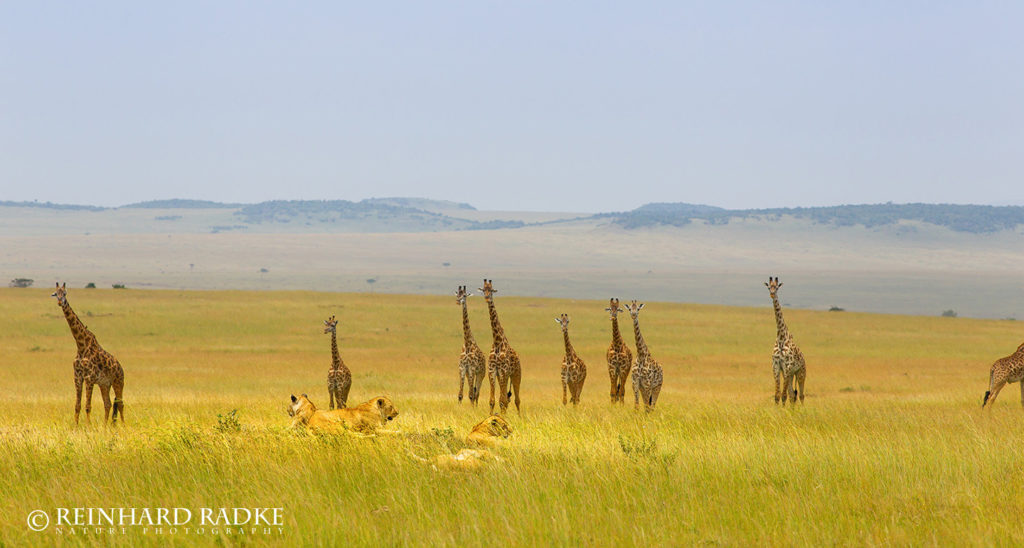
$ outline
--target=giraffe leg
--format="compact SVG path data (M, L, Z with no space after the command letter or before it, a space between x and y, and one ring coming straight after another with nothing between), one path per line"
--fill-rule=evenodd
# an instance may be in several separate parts
M482 384L484 377L483 371L478 371L474 377L474 385L472 399L471 397L474 407L478 405L480 397Z
M626 384L628 379L629 373L628 367L621 376L618 384L618 388L617 399L620 403L624 403L625 399L626 389Z
M336 397L336 402L339 409L347 407L347 400L351 386L351 381L347 386L343 386Z
M334 410L335 408L335 392L334 388L329 386L329 399L330 397L329 409Z
M86 418L87 424L91 424L91 403L94 386L90 381L86 387L86 403L85 407L86 413Z
M458 393L458 402L461 404L464 394L464 386L466 378L466 373L460 365L460 375L459 373L460 381L460 385Z
M781 373L777 368L774 372L775 388L775 392L774 399L776 404L780 404L780 399L782 399L780 382L781 378Z
M76 394L75 415L75 424L78 425L79 423L79 417L81 409L82 393L82 385L83 381L80 377L76 376L75 381Z
M782 374L781 397L781 402L783 407L785 406L789 395L789 392L792 381L792 376L787 374Z
M100 385L100 393L104 406L104 422L105 424L109 421L110 417L110 412L112 405L110 397L110 385Z
M521 410L520 403L521 405L520 395L521 371L515 371L511 376L511 391L514 391L515 404L517 409L517 413L521 415Z
M799 391L798 389L800 403L803 404L805 395L804 384L806 376L806 369L802 368L797 374L796 380L799 386ZM1024 385L1022 385L1022 404L1024 404Z
M637 381L635 373L632 380L632 384L634 395L634 399L635 409L639 410L640 390Z
M489 403L490 413L493 414L495 405L495 373L492 371L488 371L488 378L490 386L490 394Z
M563 393L562 402L564 407L567 403L567 385L566 380L564 374L563 374L561 382L562 383Z
M116 424L116 418L119 414L123 425L125 421L124 413L123 390L123 381L121 382L116 382L113 384L114 396L113 408L114 416L114 421Z

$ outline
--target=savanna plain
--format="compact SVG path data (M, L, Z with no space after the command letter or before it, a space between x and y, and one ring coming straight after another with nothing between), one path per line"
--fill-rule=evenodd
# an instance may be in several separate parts
M1024 441L1016 385L1008 386L992 410L980 408L991 362L1014 351L1024 338L1024 329L1015 321L786 310L786 322L807 358L806 402L795 407L775 405L770 359L776 329L766 289L763 307L731 307L648 302L640 317L646 342L665 370L665 386L653 413L634 410L631 389L625 405L611 405L604 353L611 340L607 301L496 297L502 325L523 363L522 413L508 412L513 435L495 451L503 459L474 471L439 471L411 457L457 452L471 426L487 416L487 381L478 407L457 400L457 359L462 343L461 314L454 297L338 293L79 289L69 286L68 302L125 369L125 425L105 427L99 393L93 395L92 424L74 427L73 340L58 305L46 289L0 289L0 336L4 394L0 402L0 544L7 546L67 544L100 545L665 545L1024 545L1024 492L1016 484L1024 471ZM152 535L133 528L126 534L32 532L25 524L29 511L56 508L281 507L284 515L283 532L270 534ZM303 393L324 408L331 344L322 320L337 314L340 352L354 374L349 404L386 394L400 410L391 434L366 439L289 430L288 396ZM570 336L589 370L579 407L562 407L559 374L564 348L556 314L570 314ZM474 336L486 353L491 337L484 300L469 301ZM785 286L780 292L783 302L800 288ZM631 347L634 339L626 317L623 334Z

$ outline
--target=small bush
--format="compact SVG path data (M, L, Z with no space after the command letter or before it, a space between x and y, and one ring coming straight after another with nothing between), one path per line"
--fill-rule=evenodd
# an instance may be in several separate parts
M623 452L626 456L631 458L648 457L653 456L657 448L657 442L656 438L647 439L631 440L620 434L618 437L619 444Z
M22 278L14 278L9 283L9 287L16 288L26 288L31 287L34 282L34 279Z
M831 312L841 312L845 311L845 309L834 305L829 308L830 313Z
M944 310L941 314L942 317L949 317L953 318L957 317L957 313L955 310L949 309L948 310Z
M112 284L112 288L115 289L124 289L126 288L125 284Z
M94 289L96 288L96 284L92 282L91 282L87 284L86 283L85 289Z
M218 432L224 433L231 432L236 432L240 431L241 427L240 423L237 417L237 408L225 414L218 414L217 417L218 424L213 428Z

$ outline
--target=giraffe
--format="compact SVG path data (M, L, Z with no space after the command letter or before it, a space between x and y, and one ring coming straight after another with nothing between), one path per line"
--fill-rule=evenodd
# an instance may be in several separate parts
M563 335L565 350L565 357L562 362L561 375L563 390L563 405L567 404L566 394L567 390L571 393L570 398L574 407L578 404L587 372L585 363L579 358L571 344L568 333L569 316L563 313L555 321L560 324Z
M806 374L805 361L802 353L794 341L784 321L781 307L777 297L777 291L783 284L779 282L778 277L769 277L769 281L764 284L768 287L773 304L777 328L777 338L772 355L772 364L775 381L775 402L779 404L780 398L784 407L791 388L793 403L796 404L798 394L801 404L804 400L804 385ZM798 391L793 386L794 378L799 387Z
M506 337L500 322L494 305L493 296L497 291L493 289L492 280L484 279L484 287L479 288L488 304L493 340L492 350L488 356L488 375L491 389L489 404L493 415L495 400L495 383L500 391L499 400L499 408L501 413L505 412L508 407L514 389L517 412L521 413L520 404L520 385L522 372L518 354L513 350Z
M1008 383L1021 382L1021 401L1024 406L1024 344L1021 344L1013 354L998 360L991 365L989 390L985 392L982 408L987 404L991 407L1000 391Z
M626 308L632 318L637 349L637 357L632 369L633 388L635 399L635 407L639 409L639 399L643 397L645 408L648 412L656 405L663 381L663 370L661 366L651 355L641 333L638 318L640 310L644 307L643 303L638 303L634 300Z
M63 312L77 346L77 354L74 364L74 379L76 390L75 423L79 424L83 384L86 391L86 420L91 423L91 403L94 386L99 385L104 405L104 423L109 419L115 425L119 414L123 423L125 419L123 396L124 375L122 367L116 359L101 347L95 336L81 321L71 307L67 300L66 284L57 283L55 292L51 296L56 298ZM111 386L114 390L114 400L111 404L110 395Z
M632 352L622 338L619 328L617 313L623 311L619 306L619 299L611 298L609 307L605 309L610 313L610 318L612 322L612 343L606 354L608 365L608 370L611 382L611 402L624 402L626 382L632 363Z
M330 397L330 409L345 408L352 381L351 372L344 363L340 356L337 344L336 328L338 322L333 314L329 319L324 321L324 334L331 333L332 366L328 373L328 389Z
M483 353L475 341L470 328L467 306L467 286L459 286L456 292L457 302L462 308L462 314L464 341L462 352L459 358L459 364L460 386L458 396L458 401L462 402L464 391L464 384L468 382L469 388L469 400L475 407L479 401L480 389L486 372L486 361Z

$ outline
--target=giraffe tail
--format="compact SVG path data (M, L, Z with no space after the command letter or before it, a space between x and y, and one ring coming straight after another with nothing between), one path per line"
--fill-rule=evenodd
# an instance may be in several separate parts
M985 392L983 400L982 408L984 408L991 395L992 382L994 375L994 369L990 373L990 384L989 389Z

